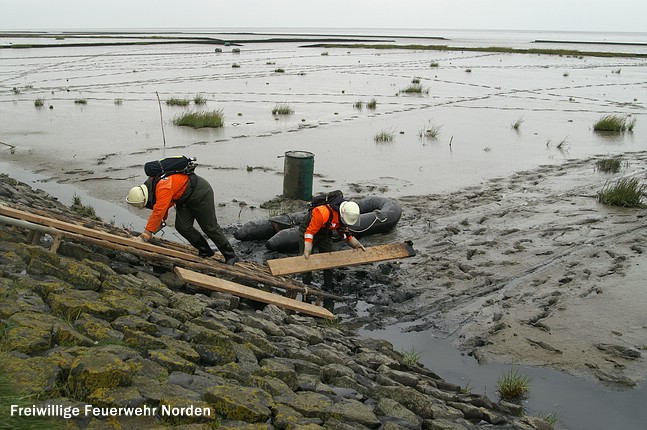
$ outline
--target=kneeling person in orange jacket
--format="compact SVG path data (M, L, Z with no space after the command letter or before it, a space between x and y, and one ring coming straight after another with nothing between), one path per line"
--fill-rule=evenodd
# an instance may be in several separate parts
M238 258L218 223L215 211L214 195L212 187L205 179L194 174L177 173L158 179L150 177L144 184L131 189L126 199L127 203L139 209L146 207L153 211L149 219L145 230L137 239L147 242L151 239L152 235L160 229L163 222L167 219L169 209L175 205L176 211L175 228L188 242L198 250L201 257L209 257L215 254L204 237L194 226L195 220L202 230L214 243L223 256L227 264L234 264Z
M300 225L300 231L303 235L303 240L300 244L300 251L307 260L315 246L319 252L333 252L333 233L344 239L352 248L365 250L364 246L354 237L351 234L348 227L353 225L358 221L360 214L359 206L355 202L347 201L342 201L337 210L333 205L327 204L314 207L311 212ZM333 277L333 272L330 268L324 271L324 288L329 290L332 289ZM312 272L304 273L303 282L310 285L312 278Z

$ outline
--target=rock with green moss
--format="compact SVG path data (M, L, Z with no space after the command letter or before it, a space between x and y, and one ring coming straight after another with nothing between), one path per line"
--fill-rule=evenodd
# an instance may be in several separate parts
M82 397L100 388L106 388L125 387L131 385L134 369L115 355L107 352L100 353L89 353L81 356L72 363L69 376L67 380L66 385L70 392L77 393Z
M101 287L100 271L99 272L84 264L71 260L69 260L64 262L61 267L63 271L62 275L65 280L76 287L77 289L98 291Z
M196 368L196 363L188 360L179 355L176 351L165 349L156 349L148 352L148 357L165 368L170 371L179 371L189 373L193 373Z
M0 359L3 369L6 374L11 375L13 385L17 392L28 394L40 394L53 392L62 373L61 368L52 361L45 357L20 358L9 354L1 354Z
M272 416L271 408L275 405L271 395L262 389L231 385L224 385L211 388L205 391L203 396L203 400L213 405L215 412L231 420L244 421L248 423L264 423Z

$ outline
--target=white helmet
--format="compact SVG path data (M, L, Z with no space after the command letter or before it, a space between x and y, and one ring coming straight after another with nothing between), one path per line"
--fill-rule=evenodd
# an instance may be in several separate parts
M143 209L148 201L148 190L146 185L141 185L132 188L129 192L126 198L126 202L131 205L139 209Z
M340 213L341 220L345 225L350 226L354 225L358 221L360 214L360 210L358 204L354 202L350 201L343 201L340 205L339 213Z

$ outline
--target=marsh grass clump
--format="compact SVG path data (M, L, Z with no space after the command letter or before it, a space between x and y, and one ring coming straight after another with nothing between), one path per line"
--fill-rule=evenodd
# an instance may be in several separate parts
M645 206L641 200L642 196L646 189L645 185L640 183L637 178L633 178L629 179L619 179L616 183L612 184L607 183L599 193L598 191L598 201L603 204L628 208L644 208Z
M414 77L412 80L412 84L420 84L420 82L421 82L419 77Z
M607 159L604 159L596 161L596 169L601 172L606 173L616 173L620 171L621 167L621 163L620 159L616 158L611 158Z
M511 127L516 130L518 130L523 123L524 121L523 117L518 118L515 122L511 123Z
M366 105L367 109L373 110L376 109L377 104L377 100L374 98L367 102Z
M285 70L282 68L277 68L273 71L276 73L285 73Z
M428 127L424 129L419 132L419 138L435 139L437 138L439 134L442 127L442 125L433 125L433 124Z
M117 98L114 100L114 104L120 106L123 104L123 99L119 98Z
M402 359L405 364L409 366L412 366L417 365L420 359L422 354L418 351L417 351L415 347L410 348L412 349L406 351L402 351Z
M435 67L439 67L439 63L437 62L432 62L431 64L430 62L430 67L435 68Z
M626 117L621 115L604 115L595 123L593 127L594 131L611 132L617 132L632 131L635 125L636 119L634 118L630 120Z
M82 204L81 197L74 193L72 203L70 207L73 211L83 216L91 218L96 218L96 214L95 209L91 206Z
M393 132L385 131L381 131L374 136L374 141L377 142L390 142L394 141L395 137L395 136Z
M232 68L239 68L241 67L240 64L236 63L233 63L232 66Z
M195 128L203 128L207 127L212 128L216 128L223 127L224 123L224 116L222 110L214 110L212 111L208 111L198 112L194 111L185 113L176 117L173 121L174 124L180 126L189 126Z
M44 106L44 99L40 98L39 98L34 101L34 106L36 107L40 107Z
M401 90L400 91L400 92L408 94L426 94L429 92L419 83L412 83L412 84L405 88Z
M517 368L513 365L508 372L504 373L497 381L497 391L501 400L506 401L517 402L527 397L529 390L530 377L524 375L520 375Z
M87 100L85 99L75 99L74 102L76 104L85 105L87 104Z
M294 113L294 110L286 103L277 103L273 109L272 110L272 115L289 115Z
M207 103L207 99L203 95L198 93L194 96L193 101L195 105L204 105Z
M173 97L166 100L166 104L170 106L187 106L190 104L190 100L185 98L186 99L182 99Z
M358 110L362 110L364 105L363 101L359 100L355 102L353 106L354 106L354 108Z

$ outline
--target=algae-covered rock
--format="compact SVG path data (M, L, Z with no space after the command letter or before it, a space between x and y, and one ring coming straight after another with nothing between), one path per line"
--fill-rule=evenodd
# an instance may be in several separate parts
M424 419L432 419L436 418L434 405L442 404L440 401L432 397L419 392L413 388L401 386L389 387L380 386L376 389L374 394L376 398L381 399L386 397L393 399Z
M82 313L74 322L74 327L78 329L82 333L94 340L99 341L107 339L121 340L124 335L120 332L113 329L110 323L100 318L95 317L86 313Z
M150 335L155 335L158 333L158 329L156 325L151 323L144 319L136 315L127 315L116 318L110 325L117 330L122 331L129 329L135 331L140 331L146 333Z
M174 351L166 349L156 349L148 352L148 357L152 360L170 371L180 371L188 373L193 373L196 368L196 363L188 360L182 357Z
M279 379L289 386L291 389L295 390L298 386L297 374L293 366L291 366L285 362L272 359L264 359L259 363L261 367L257 373L261 376L270 376Z
M71 392L80 394L80 397L84 396L99 388L108 388L123 387L131 385L134 369L115 355L107 352L100 352L98 353L94 352L78 357L72 364L67 382L67 387Z
M57 318L51 315L28 311L14 314L8 319L8 324L5 329L4 341L11 350L18 351L27 354L33 354L45 351L53 346L54 342L54 332L55 326L60 322Z
M61 373L61 369L53 362L47 358L43 357L21 358L6 354L0 354L0 361L4 370L10 377L14 387L18 392L26 394L40 394L49 392L54 390Z
M263 390L258 388L253 388L231 385L223 385L211 388L205 391L203 396L203 400L213 405L215 412L229 419L248 422L249 423L263 423L267 421L271 415L270 408L275 405L270 394Z
M128 310L123 308L114 308L101 300L101 295L95 291L85 290L73 290L67 289L49 294L48 299L53 311L60 315L78 316L84 312L105 320L111 321L119 316L129 314Z
M371 428L376 428L380 426L381 422L369 407L358 401L350 399L342 399L341 401L334 404L329 410L330 416L343 422L353 422Z
M63 278L69 283L75 286L77 289L98 291L101 287L100 272L97 271L91 268L86 265L73 260L69 260L62 266L63 274Z
M329 412L333 405L333 401L328 397L322 394L308 391L303 392L294 393L297 395L287 397L283 396L277 397L275 401L285 404L303 415L307 417L325 419L329 414Z
M170 298L170 307L180 310L188 314L194 318L202 315L204 311L207 307L207 303L202 297L198 296L189 295L181 293L177 293Z
M379 400L373 412L378 416L383 416L395 418L405 421L415 426L419 426L422 421L422 419L414 413L393 399L388 398L384 398Z
M199 356L200 362L206 365L211 366L223 365L232 361L235 360L236 356L229 343L223 343L221 344L201 344L195 345L195 349Z

